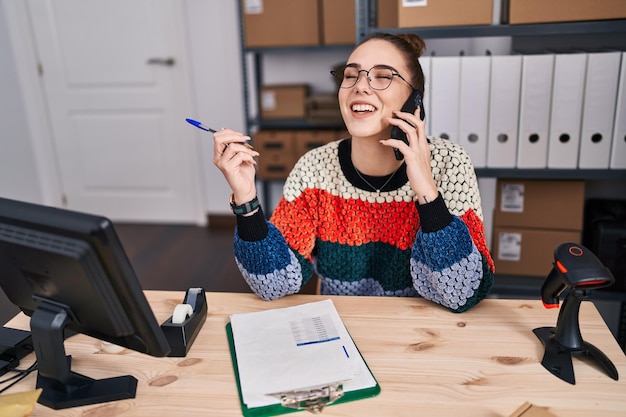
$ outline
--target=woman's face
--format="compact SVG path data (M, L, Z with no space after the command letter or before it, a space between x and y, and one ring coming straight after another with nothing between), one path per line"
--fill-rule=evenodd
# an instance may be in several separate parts
M382 139L389 138L391 126L384 119L392 116L392 110L400 110L410 94L411 88L407 83L395 75L388 88L384 90L375 90L370 87L364 72L361 72L357 83L352 88L339 88L338 99L342 116L348 130L353 137L376 137ZM384 65L392 68L406 79L410 81L408 70L403 56L395 46L385 40L373 39L362 44L355 49L348 59L347 64L356 66L360 70L368 70L377 65Z

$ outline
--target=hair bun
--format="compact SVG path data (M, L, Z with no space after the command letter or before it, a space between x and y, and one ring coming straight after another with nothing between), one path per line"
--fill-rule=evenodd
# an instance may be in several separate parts
M418 57L422 56L426 49L426 45L424 40L419 36L415 34L411 33L405 33L403 34L398 34L397 36L403 39L411 45L415 51L415 53Z

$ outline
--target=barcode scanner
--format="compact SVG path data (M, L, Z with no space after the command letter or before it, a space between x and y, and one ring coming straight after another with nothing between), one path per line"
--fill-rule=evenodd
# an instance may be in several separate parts
M425 118L425 112L423 104L422 94L420 90L414 89L409 97L401 109L401 112L405 112L413 114L418 107L420 108L420 119L423 121ZM391 138L397 139L401 140L407 144L409 143L406 134L402 129L397 126L393 126L391 132ZM395 156L397 160L402 160L404 157L402 153L396 148L394 148Z
M597 363L612 379L617 380L618 374L617 369L606 355L593 345L583 340L580 330L578 315L581 301L586 297L591 290L608 286L614 283L614 278L609 269L603 265L597 257L589 250L580 244L568 242L559 245L555 250L553 267L541 288L541 300L546 308L558 308L560 295L567 290L567 295L559 312L556 327L547 327L537 328L532 330L544 345L545 349L542 365L551 373L569 383L575 384L575 380L572 361L572 356L586 356Z

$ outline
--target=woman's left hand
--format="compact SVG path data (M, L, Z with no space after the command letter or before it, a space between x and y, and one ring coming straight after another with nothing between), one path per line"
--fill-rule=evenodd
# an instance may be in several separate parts
M386 120L392 125L397 126L407 134L408 144L400 140L392 138L380 141L381 144L397 148L404 156L407 168L407 174L411 187L418 197L418 202L421 204L432 201L438 197L438 191L432 175L430 147L425 132L425 122L419 118L419 106L414 114L398 111L394 111L394 117Z

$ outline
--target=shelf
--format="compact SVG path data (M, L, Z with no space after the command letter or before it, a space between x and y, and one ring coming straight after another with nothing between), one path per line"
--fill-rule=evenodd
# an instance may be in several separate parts
M545 278L541 277L518 276L500 275L496 274L494 278L494 285L488 297L495 298L515 298L540 299L540 292ZM610 289L601 289L590 292L589 299L594 300L626 302L626 292L618 289Z
M509 24L493 25L460 26L442 27L402 28L366 28L362 31L366 34L376 31L382 31L392 33L400 33L415 32L425 39L448 38L491 37L515 37L528 36L532 37L557 35L588 34L600 34L623 33L626 27L626 19L615 20L576 22L547 23L508 25Z
M244 47L244 52L253 53L266 53L289 54L300 52L317 52L321 51L326 52L335 50L340 51L350 51L356 44L347 44L345 45L323 45L301 46L288 46L266 47Z
M573 180L626 180L626 170L596 169L531 169L509 168L476 168L475 170L477 177L512 179L549 179L558 180L562 179Z

